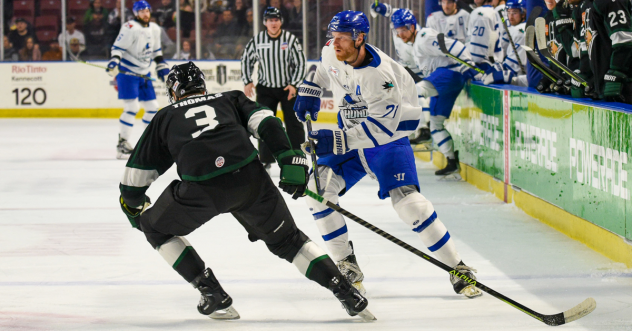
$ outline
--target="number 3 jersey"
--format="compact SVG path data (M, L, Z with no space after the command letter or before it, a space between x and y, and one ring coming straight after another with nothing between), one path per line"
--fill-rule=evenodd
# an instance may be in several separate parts
M188 97L160 110L143 133L129 159L121 183L121 190L125 198L137 195L142 196L151 183L176 163L179 178L189 181L203 181L239 169L254 160L258 154L250 139L251 134L257 138L259 125L267 118L273 118L272 111L250 100L240 91L230 91L224 93L201 95Z
M419 106L415 84L409 73L402 66L375 47L369 44L365 44L366 56L373 59L366 65L355 68L337 59L332 39L323 47L321 60L314 76L313 83L333 91L334 103L339 108L338 117L339 126L346 132L347 140L347 146L351 149L371 148L388 143L409 135L417 128L423 109Z

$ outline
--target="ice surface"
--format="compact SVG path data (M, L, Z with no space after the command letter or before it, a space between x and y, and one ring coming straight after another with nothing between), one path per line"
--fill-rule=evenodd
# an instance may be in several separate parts
M546 330L550 328L489 295L472 300L454 294L445 272L350 221L348 225L365 278L370 309L379 320L370 324L349 317L329 292L301 276L294 266L270 254L262 242L250 243L245 232L231 216L217 217L187 237L231 295L243 319L236 321L214 321L197 313L198 293L172 270L150 246L141 233L131 227L118 206L118 184L126 161L115 160L117 120L89 119L2 119L0 125L0 330L366 330ZM437 181L432 165L418 162L422 193L433 202L439 216L448 228L464 261L478 270L478 279L495 290L539 312L550 314L567 310L590 296L597 300L597 309L585 318L561 327L566 330L632 330L632 272L527 215L512 205L508 205L466 183ZM423 249L420 240L396 215L389 201L377 199L377 183L366 178L340 200L341 206L418 248ZM303 200L295 201L284 195L299 227L319 245L325 246ZM177 176L173 168L165 174L147 192L155 200L165 186ZM135 136L141 135L137 126Z

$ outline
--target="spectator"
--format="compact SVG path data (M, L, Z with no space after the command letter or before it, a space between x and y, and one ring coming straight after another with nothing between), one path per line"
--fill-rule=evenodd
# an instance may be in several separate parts
M171 27L175 26L174 20L173 18L175 14L175 4L170 0L161 0L162 7L156 9L155 15L151 15L156 17L159 25L165 28L163 29L168 29Z
M66 35L59 34L58 40L63 50L64 49L70 50L70 42L75 39L79 44L81 49L79 52L75 52L75 54L79 54L81 52L85 49L85 37L83 33L75 29L76 24L74 17L68 17L66 20ZM71 53L69 50L68 52L69 56Z
M246 43L252 38L254 29L253 24L253 12L252 8L248 8L246 12L246 23L243 25L241 35L241 36L246 38Z
M50 42L49 50L42 55L42 61L61 61L62 59L62 51L60 47L59 42L55 39Z
M293 8L289 12L288 17L289 15L289 21L287 27L289 31L297 36L301 36L302 34L303 19L302 14L303 16L302 5L302 0L292 0Z
M212 36L214 44L213 53L221 59L233 59L236 57L236 53L240 53L243 48L239 49L236 48L239 35L244 27L240 27L236 19L234 18L231 10L225 10L222 14L222 23L218 25Z
M163 57L168 58L169 58L175 54L176 50L175 43L171 40L166 32L164 27L158 25L156 17L152 16L150 19L151 22L156 23L159 27L161 31L161 42Z
M33 37L26 38L26 43L24 47L19 52L19 61L41 61L41 53L39 47L35 42Z
M35 37L32 29L30 29L27 22L24 18L17 18L16 21L16 29L11 31L8 35L10 41L13 45L16 50L21 50L25 47L27 38L33 38Z
M116 33L118 33L121 27L120 14L121 1L117 0L115 6L109 14L108 17L107 21L109 26L118 26L117 30L116 28ZM132 12L129 8L125 8L125 15L124 22L126 22L133 19L134 17Z
M84 25L86 25L91 22L94 18L94 13L101 13L101 19L108 17L108 11L102 5L102 1L100 0L93 0L93 1L90 6L90 7L86 12L83 19Z
M239 25L242 26L246 25L246 20L247 12L248 8L244 2L244 0L235 0L233 11L233 15L236 19Z
M89 55L107 57L108 54L106 32L106 24L102 12L96 11L92 13L92 19L86 25L84 29L86 36L87 34L86 53ZM99 0L95 0L95 4Z
M173 60L191 60L195 59L193 55L191 53L191 46L189 41L185 39L182 43L182 46L179 54L176 54L173 58Z
M180 27L184 38L190 38L190 33L193 28L193 24L195 19L193 8L188 0L180 0L180 16L181 20ZM175 20L175 12L174 14L174 22Z
M19 56L18 51L14 48L12 44L9 40L8 36L3 36L4 42L4 61L14 61L14 62L19 60Z
M229 1L227 0L204 0L203 3L202 7L202 11L206 11L220 13L229 8Z
M69 56L69 60L72 61L82 60L81 57L81 53L83 52L84 46L77 38L71 38L70 41L68 54Z

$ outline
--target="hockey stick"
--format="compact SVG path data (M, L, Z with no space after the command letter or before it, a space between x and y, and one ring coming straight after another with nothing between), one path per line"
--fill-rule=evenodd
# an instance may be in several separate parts
M317 162L317 158L315 150L315 145L313 140L308 138L309 143L311 151L311 157L315 183L318 194L323 194L323 192L320 187L320 179L318 167ZM308 114L304 117L306 117L306 123L308 131L308 132L312 132L311 116Z
M535 22L535 32L539 50L546 58L556 66L563 71L572 78L581 84L585 87L589 87L586 81L556 59L550 52L547 45L546 38L546 23L544 18L538 17Z
M556 91L563 87L564 82L564 78L554 71L541 61L539 55L535 52L534 47L534 26L527 26L525 34L525 46L523 46L527 54L527 57L532 66L553 82Z
M440 33L437 35L437 39L441 52L458 62L476 71L481 74L485 74L484 70L481 69L465 61L450 53L446 46L444 33Z
M352 220L377 234L416 255L446 271L449 273L466 281L470 284L480 289L528 315L550 326L556 326L572 322L587 315L596 308L596 301L592 298L588 298L581 303L566 311L551 315L545 315L537 312L497 292L478 281L470 279L466 276L461 274L456 270L450 267L436 259L422 252L393 236L358 217L335 204L307 189L304 193L312 198Z
M126 75L142 78L146 80L155 81L156 81L156 79L152 77L131 72L127 72L119 71L119 73ZM91 66L102 69L106 70L109 68L98 65L86 62L78 59L73 59L77 62Z
M522 74L526 74L526 70L522 62L522 61L518 55L517 48L509 31L508 28L504 15L504 9L499 10L499 12L501 18L502 24L507 35L513 50L516 55L516 58L518 62Z

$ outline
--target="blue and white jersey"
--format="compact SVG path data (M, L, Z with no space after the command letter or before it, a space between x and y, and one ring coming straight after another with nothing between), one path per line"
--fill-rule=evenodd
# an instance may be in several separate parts
M496 11L497 26L497 30L499 35L499 45L502 50L502 55L496 55L496 57L501 56L504 58L507 54L508 47L510 47L510 43L505 30L503 26L501 15L501 11L502 9L503 16L506 22L508 27L512 26L508 19L507 9L505 4L500 4L493 9Z
M467 48L472 56L475 63L480 63L485 61L494 56L495 52L502 51L497 43L499 38L497 14L493 7L489 5L484 5L473 10L470 16L468 31L468 37L466 43ZM499 62L503 60L500 58Z
M421 72L421 77L427 77L431 74L438 68L447 68L454 71L463 72L465 67L456 61L441 52L437 39L438 31L430 28L422 28L416 35L413 48L414 52L415 60ZM472 61L472 57L464 44L457 40L446 37L445 42L450 53L465 61Z
M392 28L394 46L395 46L396 53L398 56L398 61L401 65L410 69L414 73L421 76L420 70L417 65L415 59L413 49L413 42L405 43L402 39L398 37L396 31ZM422 30L418 24L416 27L416 31Z
M132 20L124 23L112 47L111 56L119 56L121 59L120 64L121 70L131 71L138 74L145 75L149 74L149 70L152 62L155 57L162 56L161 43L161 34L160 27L154 23L150 22L148 26L144 27L137 21Z
M523 22L514 26L509 26L508 30L513 40L517 50L517 54L516 54L510 44L507 50L507 55L503 63L504 69L512 72L516 75L521 74L520 69L519 63L517 59L519 57L523 64L526 65L526 52L522 45L524 45L526 24L527 23Z
M386 144L408 136L417 128L422 114L422 109L418 102L417 93L414 81L404 67L374 46L366 44L365 48L368 56L374 57L372 61L366 66L354 68L343 61L339 61L336 57L332 39L322 49L321 60L314 76L313 83L333 91L334 102L339 108L338 119L340 125L346 133L348 146L351 150L375 147Z
M459 41L465 43L467 35L467 29L469 22L470 14L466 11L462 9L459 9L456 14L447 16L442 10L434 12L427 17L426 27L431 28L441 33L445 33L445 36Z

